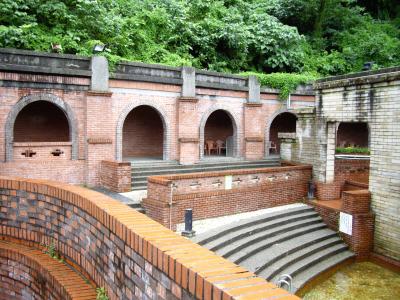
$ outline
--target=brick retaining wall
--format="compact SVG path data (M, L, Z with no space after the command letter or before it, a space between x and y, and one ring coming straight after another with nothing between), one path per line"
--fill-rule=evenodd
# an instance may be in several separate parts
M107 161L101 161L100 172L100 185L112 191L120 193L127 192L131 191L131 165L129 162Z
M78 273L65 264L53 258L39 250L21 245L0 241L0 299L11 299L15 300L38 299L69 300L92 300L96 299L96 295L95 288L84 280Z
M184 221L184 210L192 207L194 220L216 217L252 211L282 205L295 203L307 195L307 184L311 177L311 167L306 165L298 166L290 166L256 169L198 173L178 175L155 176L148 178L148 196L143 200L142 205L146 210L146 214L155 220L168 227L175 228L175 225ZM226 176L232 176L232 188L228 190L225 184ZM172 199L172 211L169 210ZM170 212L171 214L171 225L170 222Z
M14 239L32 246L54 242L57 250L66 261L78 269L98 286L105 287L111 300L139 298L144 299L237 299L240 295L242 299L259 299L282 297L286 299L298 299L242 268L216 255L212 252L177 235L146 216L109 197L87 189L54 182L0 177L0 218L1 222L0 235L6 239Z

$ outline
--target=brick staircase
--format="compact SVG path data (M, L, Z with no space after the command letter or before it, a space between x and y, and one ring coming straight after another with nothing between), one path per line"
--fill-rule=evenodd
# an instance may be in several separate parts
M220 158L216 160L203 161L202 163L191 165L180 165L175 161L144 161L132 162L132 181L131 179L132 190L142 190L147 189L147 178L154 175L178 174L204 172L208 172L228 170L271 167L280 165L280 161L279 157L272 157L267 159L252 161L241 160L232 158Z
M236 263L272 282L277 283L278 277L283 274L290 274L293 278L292 293L296 292L309 281L326 270L355 257L354 253L348 250L347 245L342 241L337 233L329 229L314 209L307 205L279 211L232 223L228 225L211 230L194 238L199 244Z

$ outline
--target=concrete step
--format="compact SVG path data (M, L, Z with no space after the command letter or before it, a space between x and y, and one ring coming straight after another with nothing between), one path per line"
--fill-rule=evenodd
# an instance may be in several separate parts
M230 252L223 256L237 264L240 264L253 256L257 255L258 253L265 252L264 250L269 249L275 244L285 242L297 237L303 235L310 233L315 232L322 229L326 229L328 227L323 222L311 220L309 224L305 224L298 226L294 230L293 228L287 232L283 229L282 230L278 229L271 235L265 237L265 240L261 239L253 244L247 244L245 248L236 252Z
M275 245L270 249L273 255L269 260L267 264L266 263L258 265L255 269L256 274L270 281L273 278L283 273L288 266L310 255L333 246L343 243L341 239L337 236L335 232L325 229L298 237L284 243Z
M213 171L221 171L241 169L258 168L280 166L280 159L277 157L267 159L254 161L247 161L229 158L230 159L205 162L193 165L180 165L175 161L169 161L165 162L161 161L147 161L132 162L131 183L132 190L142 190L147 188L147 178L150 176L159 175L191 173Z
M214 166L240 165L248 165L257 164L255 165L266 163L264 164L273 163L278 163L280 162L279 158L275 157L276 158L269 158L261 160L251 160L253 161L234 159L230 159L218 161L203 161L199 163L190 165L180 165L177 161L161 162L157 162L159 161L154 162L132 163L132 170L160 170L167 169L171 167L178 167L179 169L183 169L200 168Z
M295 273L292 284L292 292L295 293L301 288L309 281L329 269L348 260L355 260L355 254L349 250L345 250L332 255L329 257L322 260L317 261L317 263L311 266L310 266L299 272Z
M131 174L134 176L139 176L139 175L144 177L156 175L171 174L192 173L210 171L220 171L233 169L234 170L238 169L261 168L278 166L277 162L265 162L267 163L253 164L234 164L230 165L218 166L213 165L207 166L203 165L195 167L188 167L172 166L168 168L157 169L155 168L149 169L143 170L145 169L134 169Z
M328 258L332 257L337 254L347 251L348 247L343 243L327 248L307 256L304 258L294 262L284 269L283 272L277 275L270 278L270 282L276 283L278 279L281 274L287 274L294 278L298 274L318 264L318 263L328 259Z
M228 244L240 234L245 234L245 236L251 235L253 229L259 226L266 226L270 221L270 224L275 224L275 222L280 222L282 218L296 218L303 214L312 214L313 216L317 216L314 210L308 206L299 207L278 211L257 216L253 218L230 223L230 224L216 228L205 233L195 237L194 241L212 250L217 245L226 243Z
M305 226L315 224L322 224L322 219L311 212L306 212L306 213L289 216L258 225L253 227L248 231L245 229L237 232L232 232L226 237L228 238L221 241L213 242L205 246L210 248L210 250L215 251L220 255L227 257L247 247L252 246L256 243L285 232L287 233Z
M241 220L213 230L198 236L194 240L220 255L268 280L276 283L280 275L287 274L292 275L294 284L292 292L296 292L300 288L309 280L326 270L342 262L355 256L335 231L329 229L312 207L305 205L295 208L285 209L256 217L250 220Z

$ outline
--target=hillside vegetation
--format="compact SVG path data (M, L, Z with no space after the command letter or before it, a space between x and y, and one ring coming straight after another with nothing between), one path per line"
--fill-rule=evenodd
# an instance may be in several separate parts
M334 75L360 70L365 61L375 61L375 68L400 65L400 17L398 0L365 1L345 0L229 0L221 1L201 0L0 0L0 47L7 47L45 51L51 51L51 44L61 44L63 53L90 55L94 44L99 43L107 44L110 52L106 54L114 63L120 59L153 63L159 63L174 66L189 65L199 68L233 73L248 72L264 73L279 72L302 73L312 79L318 76Z

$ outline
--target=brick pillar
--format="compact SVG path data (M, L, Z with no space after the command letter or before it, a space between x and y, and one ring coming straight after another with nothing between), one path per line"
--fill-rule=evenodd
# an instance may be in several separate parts
M115 156L115 147L114 143L115 129L115 124L113 124L110 114L112 110L111 103L111 92L103 92L87 91L86 122L87 152L87 165L86 182L90 185L100 185L100 165L102 160L113 160Z
M262 108L262 103L249 102L245 104L244 111L244 125L245 147L245 151L244 155L246 159L251 160L255 160L264 158L264 137L260 133L264 132L263 127L264 121L261 106Z
M199 118L197 110L198 108L197 104L198 102L195 91L195 69L191 67L182 67L182 78L183 82L182 87L182 93L177 104L178 108L177 112L178 140L179 162L180 164L189 165L198 162L200 156L199 149L199 130L196 124L199 124Z
M357 259L362 260L367 259L373 249L374 231L374 214L370 212L370 199L371 195L368 190L355 190L353 191L343 191L342 196L343 202L341 210L346 213L352 215L352 234L348 235L344 233L341 234L345 242L349 245L350 249L356 253Z

